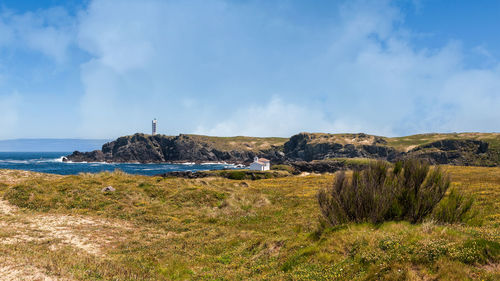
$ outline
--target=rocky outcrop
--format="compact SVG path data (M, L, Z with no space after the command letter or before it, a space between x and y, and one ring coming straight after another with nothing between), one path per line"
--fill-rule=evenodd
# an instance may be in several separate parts
M88 152L81 152L77 151L73 152L70 156L63 157L63 161L68 162L66 161L79 162L105 162L106 158L104 154L101 150L94 150L96 151Z
M255 156L267 158L276 163L280 163L284 160L284 156L279 147L273 147L259 150L241 149L231 149L217 148L213 142L208 141L189 135L172 136L135 134L136 135L121 137L114 141L104 144L101 150L89 152L80 152L76 151L72 154L66 157L67 161L80 162L84 161L91 162L116 162L120 163L128 162L151 163L174 162L213 162L246 163L251 162Z
M223 162L239 164L249 164L255 156L271 159L272 164L292 164L297 170L313 172L330 172L339 169L341 164L334 162L310 162L316 160L331 160L337 158L365 158L392 161L407 158L416 158L425 159L434 164L493 166L499 165L500 155L496 150L491 151L487 142L473 139L443 139L418 146L408 151L401 151L390 145L386 138L364 134L343 134L301 133L291 137L288 141L281 139L272 143L272 138L253 138L245 137L223 138L192 135L184 135L174 136L137 134L130 136L125 136L103 145L101 150L89 152L76 152L66 157L66 161L81 162L128 162L151 163L178 162Z
M336 141L335 136L331 135L319 134L300 133L291 137L289 141L284 144L284 152L287 159L293 161L306 160L304 161L320 160L332 158L362 158L385 159L390 161L398 157L400 153L392 147L385 145L386 141L379 137L371 136L364 134L352 134L349 139L351 143L343 143Z
M488 143L478 140L468 140L470 139L463 140L445 139L422 145L411 150L404 155L405 158L416 158L425 159L434 164L468 165L490 166L495 164L491 161L488 147L489 147Z

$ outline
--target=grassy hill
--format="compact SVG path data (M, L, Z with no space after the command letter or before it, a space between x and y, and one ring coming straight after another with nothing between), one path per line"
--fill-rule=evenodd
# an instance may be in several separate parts
M399 151L406 152L417 147L441 140L479 140L489 143L489 149L497 155L500 162L500 133L437 133L421 134L399 137L388 137L363 134L355 134L343 133L339 134L317 133L307 133L315 138L309 142L313 144L328 143L351 144L358 145L378 143L376 145L385 145L394 148ZM198 140L211 143L217 148L223 150L256 150L268 149L274 146L282 146L289 138L270 137L266 138L239 136L235 137L219 137L196 135L188 135Z
M273 137L249 137L245 136L225 137L220 137L199 135L195 135L189 134L189 136L198 141L211 144L214 148L222 150L248 150L255 151L269 149L273 146L281 146L288 140L287 138Z
M391 137L377 136L365 134L357 134L343 133L339 134L319 133L305 133L315 137L310 143L332 143L361 145L364 144L372 144L378 140L378 145L386 145L394 148L400 151L408 151L418 146L428 144L436 141L448 139L457 140L464 140L471 139L484 141L488 143L490 148L500 152L500 133L437 133L421 134L398 137ZM203 143L207 143L219 150L246 150L257 151L282 146L289 140L289 138L275 137L253 137L245 136L223 137L188 134L185 134L194 140ZM127 136L130 138L134 136ZM165 137L169 136L160 135Z
M426 159L434 164L444 164L472 166L500 166L500 134L492 133L428 134L392 138L363 134L300 133L288 138L238 136L234 137L222 137L182 134L178 136L154 135L138 134L124 136L103 145L101 150L83 153L76 151L72 155L65 156L67 160L74 162L130 162L153 163L176 162L207 162L250 163L255 156L263 157L269 159L274 163L286 163L300 161L322 160L332 158L360 158L383 159L390 161L408 157Z
M418 146L428 144L436 141L448 139L457 140L466 140L468 139L479 140L487 142L491 149L500 150L500 133L438 133L420 134L398 137L391 137L377 136L365 134L353 134L343 133L339 134L317 133L306 133L314 137L311 143L334 143L359 145L366 144L371 144L378 140L379 140L378 145L386 145L394 148L400 151L408 151Z
M69 176L48 175L19 171L0 170L0 252L0 272L9 272L11 278L40 276L64 280L336 280L424 280L445 279L499 280L500 274L500 168L468 167L448 166L454 187L475 195L477 204L473 208L480 214L467 224L441 225L431 222L413 225L403 222L388 222L380 225L354 224L319 231L319 211L315 196L318 189L331 184L333 175L313 175L257 180L233 180L216 177L193 179L150 177L128 175L120 172ZM104 193L100 190L109 184L115 188L116 192Z
M387 144L394 147L399 150L403 151L407 151L415 147L420 145L424 145L436 141L446 139L453 139L458 140L471 139L484 141L488 143L491 149L498 151L500 151L500 133L454 133L444 134L432 133L430 134L420 134L402 137L386 138Z
M292 156L296 158L301 155L307 155L305 158L322 159L329 154L335 154L329 158L344 157L357 157L397 159L403 157L416 157L430 160L433 163L460 165L485 166L500 166L500 133L476 133L424 134L390 138L386 137L363 134L337 134L315 133L302 133L292 137L290 141L285 144L285 152L288 156L290 151ZM337 152L333 151L337 146Z

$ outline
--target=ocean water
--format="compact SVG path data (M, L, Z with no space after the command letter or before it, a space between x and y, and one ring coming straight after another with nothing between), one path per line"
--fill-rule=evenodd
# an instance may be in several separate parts
M62 157L71 154L70 152L0 152L0 169L14 169L56 174L65 175L77 174L82 172L97 173L105 171L113 171L117 169L130 174L153 175L174 171L195 171L208 170L229 169L236 168L236 166L228 164L213 163L201 164L188 163L184 164L147 164L125 163L72 163L62 162Z

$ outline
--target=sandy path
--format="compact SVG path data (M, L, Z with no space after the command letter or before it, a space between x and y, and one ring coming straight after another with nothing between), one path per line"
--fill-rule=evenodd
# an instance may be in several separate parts
M29 265L23 264L6 264L0 264L0 281L23 281L27 280L32 281L51 281L68 280L67 278L63 279L58 278L49 276L40 269Z
M56 250L64 246L70 246L91 255L98 256L105 256L105 250L112 242L122 240L126 232L133 231L133 228L127 223L81 216L50 214L33 214L22 212L16 207L11 205L6 200L0 200L0 228L3 232L0 240L0 244L11 245L30 242L43 243L48 243L51 250ZM8 258L2 262L0 258L0 281L5 280L61 280L47 275L46 275L43 270L28 264L17 264L12 262L12 260Z
M0 214L8 215L12 215L13 213L17 211L17 207L15 206L10 205L7 201L3 200L0 200Z

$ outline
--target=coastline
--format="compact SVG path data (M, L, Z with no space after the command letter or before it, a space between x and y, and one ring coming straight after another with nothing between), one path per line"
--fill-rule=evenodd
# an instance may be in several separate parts
M106 171L111 172L117 169L129 174L137 174L151 176L157 174L173 171L190 171L232 169L240 169L247 166L225 162L223 161L217 162L211 161L201 162L185 161L159 162L155 163L151 162L147 163L143 163L136 161L131 162L93 161L62 161L63 153L56 154L54 153L20 153L14 152L12 153L3 153L0 157L0 169L39 172L50 174L69 175L75 175L81 173L98 173Z
M211 161L187 161L189 160L181 161L170 161L162 162L164 161L159 162L149 161L145 162L135 161L81 161L63 160L59 162L71 164L81 163L90 164L139 164L143 165L154 164L160 164L183 165L230 165L246 167L246 162L236 161L215 161L217 162Z

